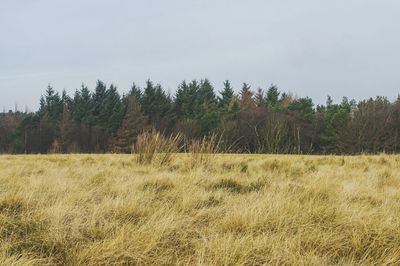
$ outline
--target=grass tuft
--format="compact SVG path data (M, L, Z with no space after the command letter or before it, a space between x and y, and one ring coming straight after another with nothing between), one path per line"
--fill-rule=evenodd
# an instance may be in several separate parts
M182 135L180 134L165 136L158 132L154 130L150 132L145 132L141 134L137 137L137 141L133 147L133 151L137 156L137 162L140 164L154 164L160 166L166 165L170 163L173 154L179 151L179 145L182 140Z

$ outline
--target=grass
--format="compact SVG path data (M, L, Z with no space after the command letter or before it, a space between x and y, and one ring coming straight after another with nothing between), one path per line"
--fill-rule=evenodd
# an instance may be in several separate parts
M261 155L216 155L206 164L193 167L191 154L172 156L168 163L161 166L139 163L135 155L64 155L0 156L0 265L234 265L398 265L400 258L400 156L283 156Z
M181 134L166 136L154 130L150 132L144 132L138 136L137 142L133 145L132 150L138 156L136 156L138 164L152 164L156 166L162 166L166 164L170 163L173 155L179 151L179 145L182 140L182 136Z

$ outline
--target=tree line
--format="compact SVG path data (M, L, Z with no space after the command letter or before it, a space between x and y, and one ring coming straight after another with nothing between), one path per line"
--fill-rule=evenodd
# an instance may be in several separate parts
M246 82L236 94L229 81L225 81L218 93L208 79L181 82L174 95L167 93L160 84L155 84L149 80L142 89L133 84L128 93L120 95L115 85L107 86L102 81L98 81L93 91L84 85L72 95L68 95L65 90L60 93L49 86L40 100L39 110L35 112L0 112L0 153L104 153L108 152L129 153L139 134L149 130L156 130L166 135L181 133L189 141L213 134L220 136L220 149L226 152L259 153L318 154L350 154L387 152L396 153L400 151L400 98L393 102L382 96L357 102L344 97L340 103L334 103L329 95L325 105L315 105L310 97L295 97L289 93L282 92L273 84L269 88L253 90Z

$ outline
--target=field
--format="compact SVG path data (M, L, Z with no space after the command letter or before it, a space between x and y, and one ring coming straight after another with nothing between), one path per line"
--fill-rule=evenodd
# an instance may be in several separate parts
M398 265L400 260L400 156L387 155L346 157L336 156L213 155L197 164L196 158L190 155L175 155L169 163L162 166L138 164L135 155L34 155L30 156L0 156L0 265L259 265Z

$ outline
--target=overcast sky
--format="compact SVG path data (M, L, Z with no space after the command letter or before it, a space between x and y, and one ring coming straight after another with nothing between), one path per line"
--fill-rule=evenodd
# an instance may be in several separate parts
M300 96L310 96L318 103L324 103L328 94L338 101L344 95L357 99L380 95L394 99L400 91L400 0L394 0L180 0L106 0L0 0L0 108L14 108L16 102L22 110L26 105L32 109L37 108L38 99L49 83L56 89L66 89L71 92L84 83L93 88L97 79L116 84L121 93L127 91L133 81L142 86L149 77L173 92L182 80L209 78L218 90L222 87L222 81L229 78L238 91L242 82L249 82L253 88L267 87L272 83L277 84L281 90L290 91Z

